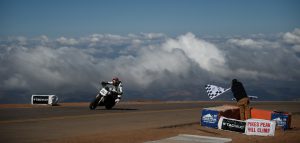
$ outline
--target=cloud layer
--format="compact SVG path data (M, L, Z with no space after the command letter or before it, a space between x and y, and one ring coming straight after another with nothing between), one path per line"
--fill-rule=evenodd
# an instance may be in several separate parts
M35 38L19 37L9 37L0 39L0 96L1 102L15 102L15 99L20 99L20 102L27 102L31 94L56 94L64 101L86 101L94 97L100 80L109 80L115 75L123 79L125 91L125 99L151 99L174 100L207 100L203 86L208 83L213 83L229 87L231 78L237 78L244 82L250 94L264 94L262 99L269 100L284 100L299 99L299 95L291 95L296 92L300 77L300 30L296 29L293 31L271 36L261 34L259 35L239 36L222 38L214 37L207 38L199 37L192 33L171 37L161 33L147 33L122 35L102 34L95 34L78 38L60 37L56 39L51 39L44 35Z

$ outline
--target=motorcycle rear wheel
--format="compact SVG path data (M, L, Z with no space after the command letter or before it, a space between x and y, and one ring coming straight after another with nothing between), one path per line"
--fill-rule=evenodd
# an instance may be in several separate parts
M105 108L108 110L113 109L111 108L115 105L105 105Z
M105 107L108 111L109 110L113 108L114 105L115 107L115 101L113 97L114 96L110 96L106 98Z

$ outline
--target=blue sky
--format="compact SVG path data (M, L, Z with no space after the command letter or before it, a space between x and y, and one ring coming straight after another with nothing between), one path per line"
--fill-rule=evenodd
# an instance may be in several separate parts
M40 35L55 36L79 36L97 33L128 34L129 33L154 32L165 33L171 35L176 35L191 32L204 35L227 34L275 33L291 31L300 25L300 1L296 0L253 0L249 1L239 0L164 0L93 0L86 1L80 0L0 0L0 36L36 36Z
M224 87L229 87L232 79L236 78L243 82L248 94L254 96L259 96L261 100L300 100L299 90L300 76L300 0L294 0L190 0L96 0L0 0L0 103L29 102L32 94L54 94L64 101L88 101L93 98L99 85L99 81L110 80L114 75L123 80L125 93L124 100L140 99L183 100L209 100L204 89L205 84L213 84ZM229 93L215 100L230 100L233 96Z

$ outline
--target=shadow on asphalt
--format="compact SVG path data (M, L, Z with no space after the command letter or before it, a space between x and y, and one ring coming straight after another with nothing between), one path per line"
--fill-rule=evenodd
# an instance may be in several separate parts
M138 110L140 109L132 108L115 108L109 109L101 108L103 109L99 108L95 110Z

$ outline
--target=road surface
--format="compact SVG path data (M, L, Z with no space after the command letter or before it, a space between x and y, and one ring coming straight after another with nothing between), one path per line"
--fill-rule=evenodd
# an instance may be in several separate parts
M154 139L157 139L179 132L180 127L200 126L201 109L207 107L229 104L235 105L235 102L154 102L152 103L134 102L121 103L111 110L107 110L103 107L97 108L97 110L88 110L88 103L68 104L61 104L61 106L26 106L17 108L12 106L0 106L0 142L92 142L141 142ZM252 105L258 107L266 109L275 109L292 112L299 115L299 102L283 102L279 105L273 102L264 102L262 103L252 103ZM198 131L211 132L210 130L203 130L199 128ZM164 136L164 131L168 132Z

